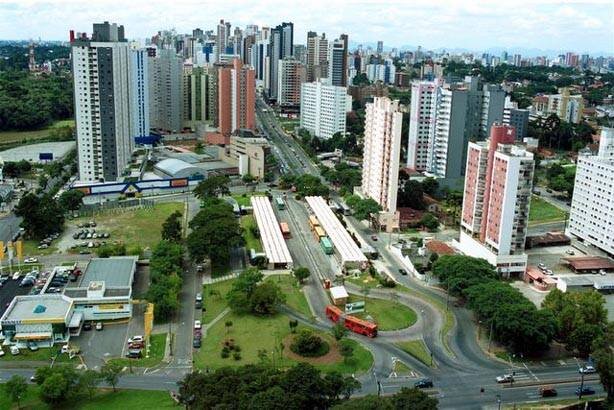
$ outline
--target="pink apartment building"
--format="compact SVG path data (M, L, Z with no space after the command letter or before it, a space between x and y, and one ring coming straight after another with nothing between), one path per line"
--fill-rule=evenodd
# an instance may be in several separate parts
M520 275L526 270L527 257L524 252L534 168L534 155L515 143L515 129L508 125L493 124L488 141L468 144L463 206L461 217L460 248L467 255L487 259L503 276Z
M234 59L232 65L227 65L219 67L218 80L218 110L219 132L224 135L229 135L237 129L249 129L255 132L255 73L254 69L242 64L239 59Z

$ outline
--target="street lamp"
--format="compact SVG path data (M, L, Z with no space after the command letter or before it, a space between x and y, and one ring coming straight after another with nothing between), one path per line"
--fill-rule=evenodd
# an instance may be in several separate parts
M496 400L498 405L498 410L502 409L501 408L501 397L498 393L496 396Z

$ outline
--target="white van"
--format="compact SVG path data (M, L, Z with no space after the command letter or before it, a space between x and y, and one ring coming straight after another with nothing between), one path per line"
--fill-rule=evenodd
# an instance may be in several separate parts
M16 355L20 354L20 351L18 347L14 345L10 347L10 352L12 355Z

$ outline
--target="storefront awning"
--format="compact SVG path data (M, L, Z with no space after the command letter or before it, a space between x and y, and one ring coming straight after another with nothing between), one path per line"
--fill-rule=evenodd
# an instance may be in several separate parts
M52 337L52 333L50 332L37 332L33 333L17 333L14 337L15 339L20 340L40 340L51 339Z

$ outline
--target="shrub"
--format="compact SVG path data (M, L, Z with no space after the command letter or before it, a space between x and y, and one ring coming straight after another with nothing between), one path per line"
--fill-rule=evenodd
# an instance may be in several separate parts
M235 351L233 354L233 356L234 360L238 361L241 360L241 355L240 353Z
M224 358L224 359L229 357L230 355L229 351L224 349L223 349L221 353L221 357Z
M323 339L307 329L303 329L298 333L290 347L293 352L299 355L307 357L317 357L325 355L329 350L329 345Z

